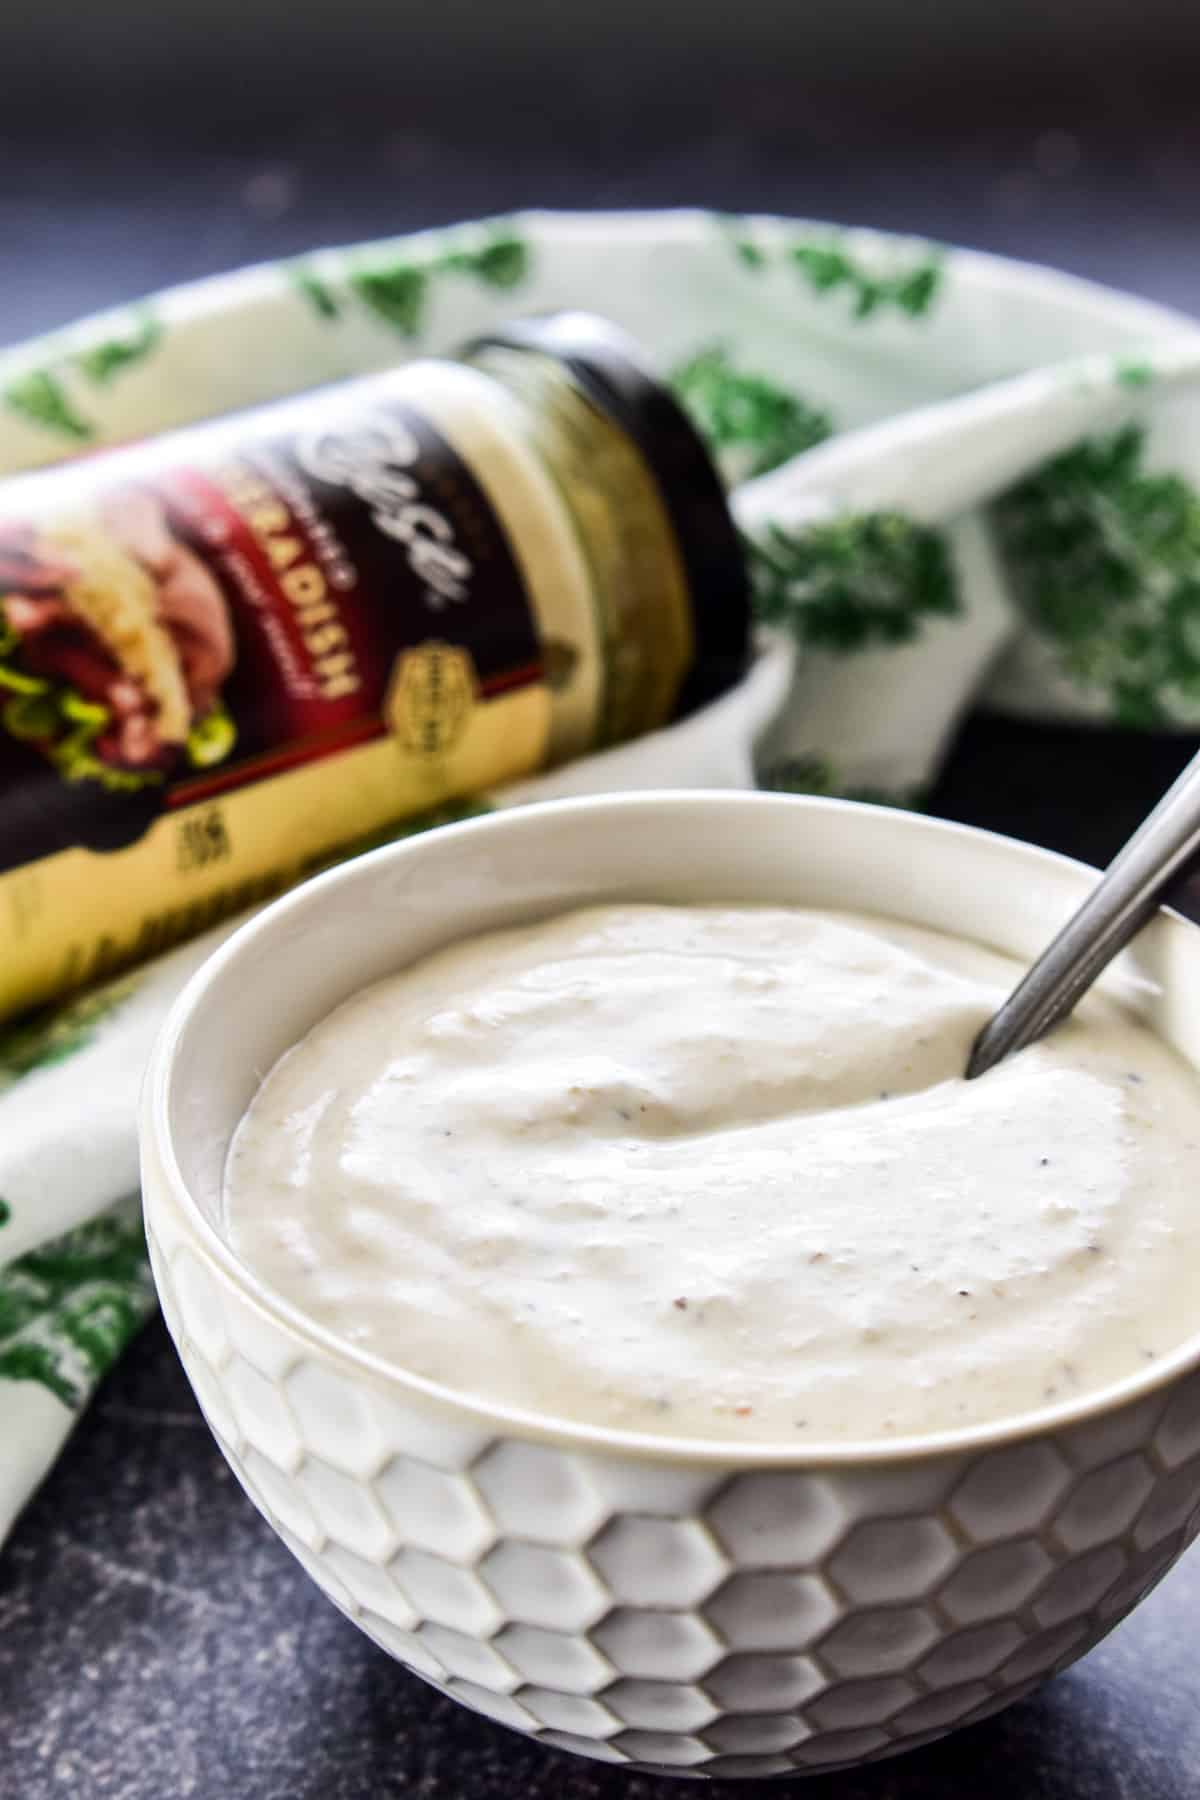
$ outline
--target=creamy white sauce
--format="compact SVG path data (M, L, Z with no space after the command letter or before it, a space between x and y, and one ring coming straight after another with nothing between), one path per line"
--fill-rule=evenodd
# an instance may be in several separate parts
M791 909L626 906L597 908L462 943L358 995L323 1021L270 1072L237 1132L226 1171L226 1225L233 1249L273 1287L341 1336L418 1374L489 1399L594 1424L692 1437L845 1440L927 1432L1013 1415L1099 1387L1139 1369L1199 1328L1200 1210L1195 1194L1200 1088L1191 1069L1112 1001L1093 996L1067 1026L972 1084L960 1079L972 1038L1016 978L1019 965L968 943L878 919Z

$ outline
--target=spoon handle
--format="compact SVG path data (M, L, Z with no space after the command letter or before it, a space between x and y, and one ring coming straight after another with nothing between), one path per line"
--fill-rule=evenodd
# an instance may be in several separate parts
M1037 1040L1070 1011L1111 960L1132 939L1157 909L1167 888L1190 872L1188 866L1200 850L1200 754L1196 755L1113 861L1091 895L1062 929L976 1039L966 1071L967 1080L983 1074L1003 1058Z

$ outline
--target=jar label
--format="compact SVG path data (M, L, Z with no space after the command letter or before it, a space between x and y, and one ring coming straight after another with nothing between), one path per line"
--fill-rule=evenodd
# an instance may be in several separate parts
M552 705L534 610L506 534L474 473L420 410L380 391L377 381L263 412L249 437L220 425L186 433L170 468L148 451L127 451L10 484L0 518L0 908L10 953L0 970L0 1012L109 973L285 886L315 861L392 821L537 770L547 757Z

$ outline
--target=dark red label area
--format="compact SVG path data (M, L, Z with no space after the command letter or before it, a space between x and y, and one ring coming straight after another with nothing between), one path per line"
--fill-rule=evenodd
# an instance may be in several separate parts
M356 384L271 410L249 435L244 421L192 434L187 462L173 463L165 440L160 462L116 452L74 472L69 506L56 513L53 473L31 484L38 503L28 516L0 522L0 868L33 859L74 842L110 849L133 840L163 807L184 804L380 735L385 697L402 651L435 642L466 652L483 697L540 679L540 647L520 571L483 488L444 438L414 409Z

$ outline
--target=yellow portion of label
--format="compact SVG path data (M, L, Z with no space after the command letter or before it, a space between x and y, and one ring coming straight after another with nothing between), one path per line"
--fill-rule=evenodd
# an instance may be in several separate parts
M444 684L430 678L439 645L415 651L417 741L410 744L404 732L330 755L160 817L140 840L123 850L102 854L76 848L0 876L0 915L7 952L0 964L0 1015L93 981L169 947L288 886L380 827L533 773L544 764L552 705L547 687L540 682L485 701L476 699L473 670L464 670L457 650L443 669L455 671Z
M398 656L384 704L384 718L406 752L427 759L443 756L457 743L468 726L477 701L473 659L465 649L440 642L427 642Z

